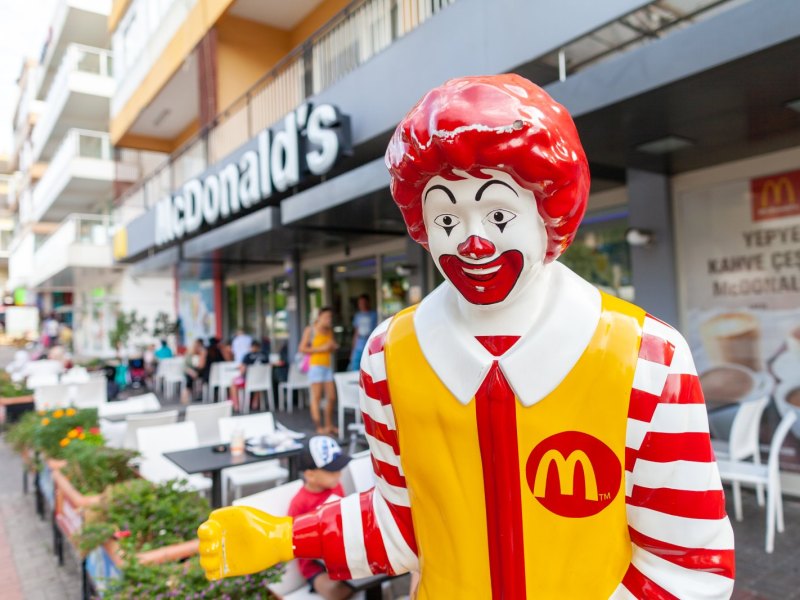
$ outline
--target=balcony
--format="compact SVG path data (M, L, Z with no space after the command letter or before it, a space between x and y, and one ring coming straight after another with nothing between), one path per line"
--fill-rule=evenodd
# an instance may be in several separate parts
M30 202L30 209L25 211L28 221L58 221L75 212L93 212L113 197L114 182L134 182L138 176L138 167L114 161L112 148L107 133L75 129L71 129L67 133L43 176L33 190Z
M319 30L302 45L295 48L258 82L214 120L210 125L172 154L163 166L137 185L130 188L118 199L118 204L125 204L128 198L135 196L137 205L152 206L166 194L179 187L187 180L199 174L293 110L306 99L328 88L451 4L456 0L435 0L423 3L413 0L356 0Z
M46 109L38 120L31 135L32 145L32 161L50 160L56 148L57 142L70 127L82 127L92 129L106 129L109 117L109 104L115 85L112 76L112 59L110 51L72 43L67 49L46 98Z
M9 275L7 287L11 289L19 287L28 287L30 279L34 271L34 258L36 242L36 234L29 230L20 234L11 242L8 264L8 271Z
M111 240L111 223L107 216L73 214L68 216L50 236L36 250L33 257L33 270L29 278L29 284L40 289L63 288L70 288L74 286L76 277L86 273L87 269L99 274L110 271L113 266Z
M41 100L47 94L56 74L56 67L71 44L82 44L95 47L107 46L108 40L107 20L111 9L111 0L57 0L56 11L47 37L41 49L42 67L36 87L38 96Z

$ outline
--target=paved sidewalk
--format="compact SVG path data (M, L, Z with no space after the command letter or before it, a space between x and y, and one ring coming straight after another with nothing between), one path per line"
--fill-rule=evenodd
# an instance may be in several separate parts
M20 459L4 442L0 442L0 508L0 597L4 600L77 600L81 597L80 567L69 551L65 551L65 565L60 568L52 546L52 531L49 520L41 520L35 512L33 494L22 495L22 464ZM17 585L14 589L15 576Z

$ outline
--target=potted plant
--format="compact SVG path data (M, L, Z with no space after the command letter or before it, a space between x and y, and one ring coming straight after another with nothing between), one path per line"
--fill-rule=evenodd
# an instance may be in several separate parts
M117 314L114 328L109 331L109 341L112 348L119 350L127 347L131 337L139 336L146 332L146 317L138 317L137 310L130 311L132 312L119 311Z
M0 406L5 413L6 421L10 423L18 420L22 414L33 409L34 405L33 391L27 388L20 382L13 382L7 372L0 372Z
M88 507L98 504L101 499L101 494L107 486L139 477L129 462L138 454L134 451L95 445L94 440L98 438L102 441L98 431L83 432L79 427L68 432L67 437L71 442L65 447L64 456L67 464L52 474L55 487L55 519L60 529L70 541L81 530Z
M81 553L105 553L116 570L121 569L126 559L134 557L143 564L160 563L181 560L197 553L196 529L203 522L209 510L208 500L187 488L185 482L173 481L157 484L141 479L137 479L110 486L96 505L87 508L86 519L81 532L74 538ZM98 564L108 563L105 558L95 556L92 562Z
M119 600L137 600L141 598L187 598L210 599L226 598L230 600L263 600L276 598L268 588L269 584L277 581L280 577L280 569L269 569L253 575L227 578L218 581L208 582L196 556L184 562L156 564L143 564L134 559L127 561L120 570L120 577L109 581L104 594Z

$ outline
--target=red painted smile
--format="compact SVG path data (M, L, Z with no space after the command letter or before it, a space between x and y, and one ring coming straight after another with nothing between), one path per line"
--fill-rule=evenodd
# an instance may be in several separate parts
M503 301L509 294L518 280L524 261L521 252L517 250L508 250L490 262L477 264L467 262L455 255L447 254L440 256L439 261L445 274L466 300L474 304L484 305L493 304Z

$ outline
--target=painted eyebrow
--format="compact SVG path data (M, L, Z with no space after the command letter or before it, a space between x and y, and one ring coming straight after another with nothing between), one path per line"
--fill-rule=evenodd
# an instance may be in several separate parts
M453 194L446 186L442 185L434 185L429 188L425 194L424 200L426 200L429 193L434 190L442 190L448 197L453 204L456 204L456 199Z
M481 186L477 192L475 198L476 201L480 201L485 190L491 185L496 184L502 185L510 189L518 198L518 193L508 184L504 181L492 179Z

